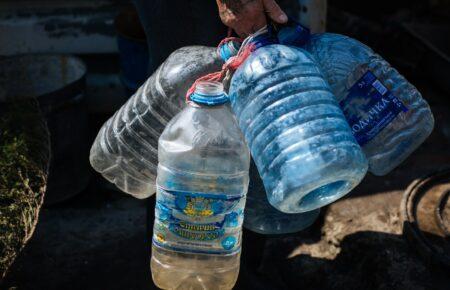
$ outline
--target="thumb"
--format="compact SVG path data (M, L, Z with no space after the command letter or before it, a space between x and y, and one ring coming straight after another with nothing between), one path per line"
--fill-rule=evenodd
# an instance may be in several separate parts
M278 23L285 23L289 20L287 16L279 6L276 2L275 0L263 0L263 5L267 13L272 20Z

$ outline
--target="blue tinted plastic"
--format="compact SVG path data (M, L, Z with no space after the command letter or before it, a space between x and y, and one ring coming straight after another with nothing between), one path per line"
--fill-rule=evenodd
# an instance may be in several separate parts
M223 44L219 47L218 52L222 60L225 62L231 57L236 55L239 49L240 45L240 43L232 41L231 41Z
M281 28L278 32L277 36L280 44L297 46L301 46L309 41L311 35L310 30L302 25L291 20L287 26Z
M217 95L213 96L209 96L198 93L195 93L190 96L190 99L196 103L211 106L220 105L228 102L230 100L229 99L226 94Z
M360 148L353 136L346 120L318 67L308 53L302 49L275 44L257 49L234 74L229 93L231 103L265 186L269 202L277 209L286 213L300 213L314 210L332 202L345 195L359 183L367 171L367 162Z
M434 126L434 120L430 108L417 89L411 84L396 70L370 48L354 39L342 35L325 33L313 36L305 48L311 52L320 66L332 90L344 111L353 131L369 161L369 170L376 175L384 175L388 173L401 163L429 136Z
M245 212L244 226L250 230L262 234L285 234L299 232L311 226L319 216L320 208L310 212L295 214L287 214L279 211L268 203L266 192L262 181L257 170L256 165L252 161L250 168L250 181L247 196L247 202Z

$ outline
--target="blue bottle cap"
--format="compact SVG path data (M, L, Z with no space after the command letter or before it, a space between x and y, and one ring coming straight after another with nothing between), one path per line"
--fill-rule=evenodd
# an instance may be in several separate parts
M235 41L230 41L221 45L218 50L219 54L221 58L224 62L228 61L228 59L236 55L239 50L240 46L240 43Z
M196 86L194 93L190 96L190 100L198 104L209 106L213 106L220 105L227 103L229 100L228 96L224 92L222 83L218 82L208 81L200 81Z

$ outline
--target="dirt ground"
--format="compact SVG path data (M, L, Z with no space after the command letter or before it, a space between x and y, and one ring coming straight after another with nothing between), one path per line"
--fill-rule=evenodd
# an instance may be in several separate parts
M240 277L235 289L449 289L450 275L425 264L402 235L399 211L400 201L404 190L415 178L450 164L450 97L427 83L422 83L419 87L432 106L436 121L436 128L431 137L400 167L385 177L367 176L360 186L346 198L324 209L319 220L309 229L297 234L272 237L265 237L245 231ZM20 289L156 289L151 280L149 264L151 234L147 229L147 224L151 225L154 199L139 201L100 186L97 179L84 193L62 205L44 209L34 236L9 273L3 288L16 287Z

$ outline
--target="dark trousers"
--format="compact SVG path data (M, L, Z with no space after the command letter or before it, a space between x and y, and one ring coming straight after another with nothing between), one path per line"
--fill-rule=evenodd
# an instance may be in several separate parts
M194 45L217 46L221 39L226 38L227 29L220 20L217 9L216 2L212 0L133 0L137 10L148 40L150 58L149 71L150 74L175 50L183 46Z

